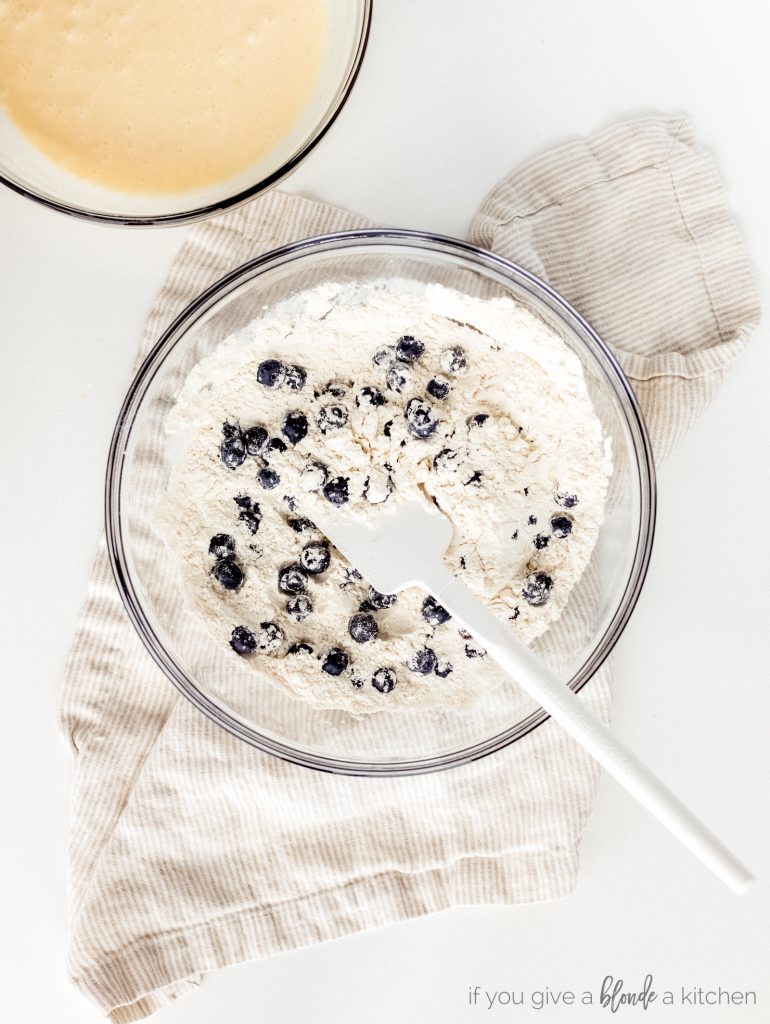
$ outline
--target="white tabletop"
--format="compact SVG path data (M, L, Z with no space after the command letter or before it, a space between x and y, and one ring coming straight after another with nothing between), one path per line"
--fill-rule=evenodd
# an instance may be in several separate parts
M467 908L220 972L160 1018L172 1022L375 1024L515 1019L579 1024L609 1016L597 1006L485 1010L483 990L598 992L607 973L637 990L650 972L656 989L755 990L760 1005L696 1009L652 1004L644 1022L765 1022L770 1019L770 790L767 572L770 567L770 475L768 471L770 348L766 325L757 333L717 400L660 473L660 524L648 583L618 649L615 727L761 876L754 890L741 900L730 894L610 781L604 779L583 849L579 889L567 901L519 908ZM1 732L0 967L3 1020L86 1024L100 1017L65 980L67 806L72 766L53 719L60 672L81 602L100 526L103 469L110 432L129 377L142 321L186 230L132 231L94 226L56 215L5 190L0 195L0 331L5 356L0 381L3 708ZM382 223L462 235L482 195L516 163L553 144L630 116L653 111L688 112L716 157L752 253L767 308L770 241L767 21L758 0L735 0L716 9L689 0L564 3L557 0L378 0L371 45L358 86L336 126L285 187L347 206ZM468 987L481 986L479 1006L468 1005Z

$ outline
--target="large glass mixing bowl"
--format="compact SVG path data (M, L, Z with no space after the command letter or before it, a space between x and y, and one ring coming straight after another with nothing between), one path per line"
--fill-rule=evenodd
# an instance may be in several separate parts
M104 188L68 173L50 160L21 133L0 105L0 182L17 192L50 208L78 217L99 222L137 226L164 226L192 222L242 204L274 185L287 175L311 152L326 133L342 109L354 85L366 50L371 21L373 0L326 0L326 37L320 69L311 97L297 120L277 145L260 160L233 177L194 191L170 195L131 194Z
M655 514L655 480L650 444L634 393L610 350L574 309L547 285L522 268L468 243L418 232L373 230L334 234L297 242L255 259L227 275L192 302L161 337L144 362L128 392L112 439L106 483L106 527L111 564L127 611L151 656L174 684L200 711L234 735L262 750L301 765L334 772L367 775L394 775L425 772L459 765L501 749L544 723L548 716L512 682L503 694L490 692L465 709L382 712L363 717L310 708L270 683L254 686L254 673L208 638L206 629L179 598L175 561L150 525L154 505L165 492L169 471L164 450L163 422L191 368L228 336L274 304L319 283L396 279L444 283L471 296L514 297L556 330L581 361L591 400L612 446L613 466L606 516L589 564L560 618L533 647L575 692L585 685L615 645L638 599L651 552Z

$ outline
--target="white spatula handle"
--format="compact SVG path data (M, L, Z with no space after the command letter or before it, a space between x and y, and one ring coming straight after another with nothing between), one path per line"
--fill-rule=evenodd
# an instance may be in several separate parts
M737 894L744 893L754 878L747 869L695 816L590 710L583 700L561 681L470 591L445 568L441 567L432 579L422 581L438 601L474 635L490 656L612 775L675 836Z

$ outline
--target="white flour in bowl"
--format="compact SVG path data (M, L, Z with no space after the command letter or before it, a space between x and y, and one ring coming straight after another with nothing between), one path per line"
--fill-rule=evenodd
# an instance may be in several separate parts
M171 475L157 523L178 564L182 591L226 653L254 670L255 687L269 679L303 701L356 714L413 707L457 708L506 678L483 650L417 587L391 597L375 593L313 525L313 508L341 502L367 516L376 516L382 505L421 490L453 521L454 538L446 559L452 570L528 643L543 633L561 614L592 553L600 527L611 466L609 447L589 400L579 359L551 328L511 299L475 299L437 285L385 281L361 286L324 284L273 308L224 341L191 371L166 422Z

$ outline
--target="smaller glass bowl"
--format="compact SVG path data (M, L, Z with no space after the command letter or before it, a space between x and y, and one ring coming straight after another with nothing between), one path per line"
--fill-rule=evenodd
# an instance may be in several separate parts
M0 182L20 194L61 212L97 222L136 226L168 226L196 221L244 203L277 183L292 171L313 149L328 130L342 109L355 83L367 46L372 14L372 0L326 0L327 23L326 42L321 68L313 94L300 117L277 147L257 163L234 177L199 190L172 195L139 195L108 190L70 174L53 163L24 137L0 106Z
M105 497L107 543L115 578L128 613L149 653L179 690L206 716L253 746L302 766L346 774L388 776L427 772L467 763L515 742L546 721L548 715L512 681L503 694L485 693L463 711L437 710L382 712L363 717L308 707L244 666L228 649L213 642L196 615L179 600L177 567L171 553L150 526L154 509L166 490L170 468L165 452L164 421L191 369L229 336L271 307L323 282L409 281L445 284L469 296L512 297L550 325L580 359L592 405L612 446L613 467L605 516L590 562L562 614L532 648L575 692L583 687L610 653L637 602L650 557L655 517L655 478L649 439L634 393L610 350L573 308L550 287L519 266L462 241L424 233L390 230L365 230L310 238L270 252L236 269L195 299L166 330L139 370L122 407L109 452Z

